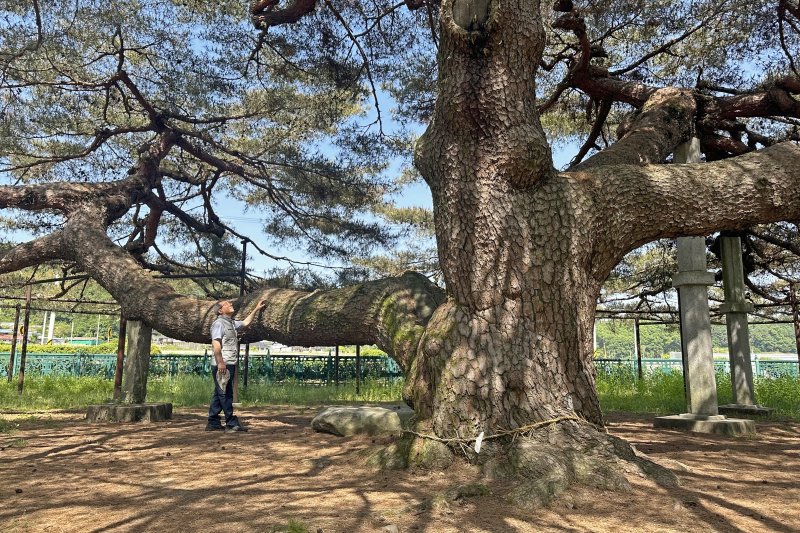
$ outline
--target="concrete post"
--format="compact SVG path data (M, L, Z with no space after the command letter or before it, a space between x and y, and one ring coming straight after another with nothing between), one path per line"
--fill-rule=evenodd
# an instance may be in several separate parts
M734 404L746 406L755 405L747 313L753 311L753 306L745 300L744 272L743 271L741 242L739 237L721 237L721 252L725 301L720 307L720 311L726 315L726 322L731 376L733 388L733 398Z
M714 283L714 275L706 270L705 241L703 237L680 237L678 241L678 271L673 279L673 286L679 289L682 331L682 349L684 356L686 379L687 406L689 413L700 415L718 415L717 400L707 288Z
M124 360L124 368L122 384L122 403L109 403L97 405L90 405L87 410L86 420L92 423L113 421L130 422L144 421L149 422L156 422L170 419L172 414L172 403L144 403L146 396L152 333L152 328L143 322L136 320L121 321L121 329L120 336L124 335L123 330L127 330L127 354Z
M677 415L657 417L654 422L655 427L686 429L699 432L735 435L755 433L755 423L751 420L728 419L718 411L707 288L714 283L714 275L707 271L705 248L705 239L701 237L682 237L677 239L678 271L673 278L673 286L678 289L680 309L681 337L688 413ZM673 155L675 164L700 162L700 143L696 137L676 149Z
M139 404L145 402L149 365L152 331L151 327L138 320L128 320L127 325L127 354L124 361L123 384L123 402L131 404Z
M52 341L53 340L56 315L54 311L50 311L50 317L48 333L47 339L48 341Z
M742 260L741 241L739 237L721 237L721 252L725 301L720 307L720 311L726 314L726 322L733 397L733 404L719 406L719 412L728 415L766 416L772 412L771 408L756 405L755 400L747 314L753 310L753 305L745 300L744 274Z
M688 410L690 414L711 415L718 415L715 377L707 287L714 284L714 275L707 271L705 241L703 237L682 237L677 239L678 272L673 279L673 286L678 289L681 318L681 338ZM690 141L677 147L673 155L674 163L700 163L701 156L699 139L693 137Z

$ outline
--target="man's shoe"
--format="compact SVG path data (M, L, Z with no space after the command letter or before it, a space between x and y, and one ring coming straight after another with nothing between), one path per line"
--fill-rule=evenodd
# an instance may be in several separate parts
M225 429L220 425L215 425L209 424L205 427L205 431L221 431Z
M225 429L225 433L234 432L247 432L249 428L240 425L237 425L233 426L227 426Z

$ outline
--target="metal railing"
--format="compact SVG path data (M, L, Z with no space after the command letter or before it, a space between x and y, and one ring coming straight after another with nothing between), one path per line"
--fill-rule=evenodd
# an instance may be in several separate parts
M294 381L321 383L330 383L341 382L356 380L356 355L339 355L337 368L337 359L332 353L320 355L294 354L250 354L248 360L248 378L273 382ZM38 354L28 353L26 365L26 375L54 375L99 376L113 380L116 363L116 354ZM210 355L168 355L160 354L150 356L149 370L150 376L159 377L192 374L206 376L210 375L214 357ZM392 381L402 377L402 373L396 362L388 356L375 356L361 355L360 360L360 379L380 379ZM0 353L0 376L7 377L8 353ZM16 357L14 375L19 371L19 358Z
M338 372L336 366L336 358L330 353L326 355L288 354L267 354L249 354L248 371L250 379L276 382L293 381L326 383L341 382L356 380L356 355L339 355ZM55 375L100 376L113 380L116 362L116 354L32 354L27 354L26 375ZM160 377L190 374L209 376L214 358L210 355L160 355L151 355L149 371L151 376ZM365 356L361 356L360 379L382 379L390 381L403 377L400 368L394 360L387 356ZM752 361L754 375L764 377L776 377L784 375L799 377L797 361L760 359L756 357ZM598 373L611 373L621 371L637 372L637 359L623 359L599 358L594 360ZM642 373L682 371L682 361L678 359L642 358ZM0 377L7 377L8 353L0 353ZM725 360L714 360L716 371L729 373L729 362ZM14 375L18 372L20 359L16 357Z
M773 378L785 375L798 377L798 361L760 359L756 356L751 362L755 376ZM641 360L643 373L652 373L657 371L666 372L682 372L683 363L681 359L643 358ZM610 373L621 370L631 371L635 374L638 370L636 359L620 359L598 358L594 360L598 373ZM730 373L730 365L729 360L714 360L715 369L719 372Z

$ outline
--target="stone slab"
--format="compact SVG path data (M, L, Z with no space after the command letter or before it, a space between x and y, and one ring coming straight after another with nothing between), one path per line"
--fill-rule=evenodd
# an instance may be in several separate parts
M756 405L736 404L728 404L726 405L720 405L718 408L719 412L726 415L747 416L753 416L760 417L769 416L775 409Z
M745 419L725 418L721 419L717 416L712 417L706 416L698 416L690 414L683 414L679 415L675 415L656 417L653 424L655 428L676 429L692 431L696 432L732 436L737 436L752 435L756 433L756 426L753 420Z
M391 434L400 434L403 430L403 426L414 414L412 410L406 406L391 406L387 407L369 406L335 406L322 409L311 422L312 428L317 431L329 433L340 436L350 436L360 434L372 435Z
M115 403L92 405L88 407L87 411L86 420L91 423L108 422L157 422L171 419L172 415L172 403L166 403L120 404Z

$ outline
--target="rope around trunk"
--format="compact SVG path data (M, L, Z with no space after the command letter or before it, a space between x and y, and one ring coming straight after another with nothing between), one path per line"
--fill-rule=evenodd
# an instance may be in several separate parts
M515 436L520 434L527 433L544 426L550 425L564 421L574 421L586 423L596 427L597 426L577 416L571 415L567 415L525 425L511 430L501 430L494 434L482 437L482 441L489 440L511 435ZM443 443L451 443L466 444L478 440L478 437L464 438L459 437L445 438L441 438L435 435L418 433L412 430L405 430L402 432L414 435L418 437L432 440Z

